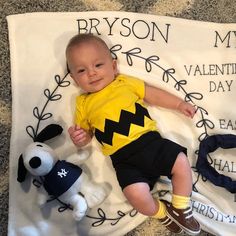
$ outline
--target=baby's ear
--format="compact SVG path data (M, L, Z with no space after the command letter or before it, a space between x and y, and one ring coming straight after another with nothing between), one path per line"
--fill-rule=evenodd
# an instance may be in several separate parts
M69 67L68 62L66 62L66 67L68 74L69 72L71 77L71 73Z
M66 64L67 74L68 72L70 76L73 80L74 79L71 71L69 67L68 62Z
M118 74L117 61L116 59L113 59L113 63L112 61L113 65L114 74L117 75Z

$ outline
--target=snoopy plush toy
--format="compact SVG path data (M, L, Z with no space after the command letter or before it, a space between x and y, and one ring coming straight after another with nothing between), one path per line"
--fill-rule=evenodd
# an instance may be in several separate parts
M106 197L106 191L100 185L96 184L89 180L88 176L78 165L82 164L89 156L89 152L85 150L81 151L81 153L76 153L66 158L68 160L59 160L54 150L44 143L44 142L61 134L63 130L61 126L56 124L51 124L46 127L38 134L33 143L29 144L19 158L18 165L18 176L17 180L20 182L24 181L28 172L34 176L40 176L43 182L43 186L40 187L38 193L38 204L41 206L46 203L49 195L56 198L63 203L71 205L73 209L73 217L78 221L84 217L88 208L92 208L101 203Z

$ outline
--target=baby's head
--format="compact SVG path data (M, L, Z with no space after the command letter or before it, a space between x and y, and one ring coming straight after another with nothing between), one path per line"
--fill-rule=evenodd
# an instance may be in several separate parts
M80 87L86 92L92 93L99 91L104 88L112 82L117 74L117 66L116 62L112 57L109 49L105 42L100 38L94 35L90 34L78 34L71 38L67 46L66 51L66 56L68 68L71 76L79 87Z

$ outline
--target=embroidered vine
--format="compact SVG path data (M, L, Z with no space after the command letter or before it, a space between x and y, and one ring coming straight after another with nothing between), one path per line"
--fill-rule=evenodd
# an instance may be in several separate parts
M37 121L35 129L32 125L28 125L26 128L26 131L29 136L30 136L34 141L37 136L39 129L41 121L43 121L51 118L54 115L50 112L47 112L46 109L48 105L50 102L54 102L60 100L62 97L62 95L58 93L59 88L62 88L67 87L70 85L70 81L69 80L65 80L68 74L67 72L63 77L58 76L60 75L55 75L54 79L56 83L56 87L51 91L47 88L44 90L44 95L46 98L46 99L45 103L41 109L38 107L37 106L33 108L33 115L36 119Z

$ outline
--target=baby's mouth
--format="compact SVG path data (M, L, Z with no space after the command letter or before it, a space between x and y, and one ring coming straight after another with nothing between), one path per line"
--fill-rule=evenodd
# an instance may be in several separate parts
M91 80L90 84L95 84L101 81L103 79L96 79L92 81Z

